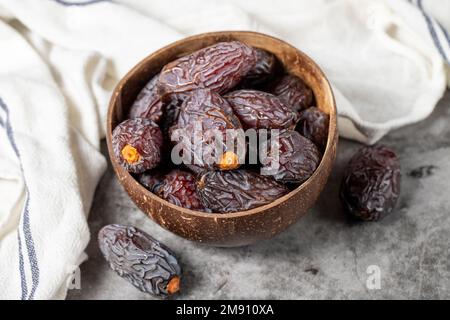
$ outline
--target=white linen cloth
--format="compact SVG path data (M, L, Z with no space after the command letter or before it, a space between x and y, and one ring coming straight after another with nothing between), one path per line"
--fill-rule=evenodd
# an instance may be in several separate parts
M86 220L96 186L105 169L106 161L99 151L100 140L103 136L107 104L113 85L138 61L155 50L182 37L202 32L222 30L252 30L267 33L286 40L312 57L324 70L333 86L340 115L340 135L371 144L392 129L424 119L430 113L445 90L450 56L450 1L363 0L277 1L259 0L249 1L199 0L179 1L169 0L155 1L133 0L124 1L83 0L0 0L0 298L21 299L65 298L72 273L85 258L84 250L90 238Z

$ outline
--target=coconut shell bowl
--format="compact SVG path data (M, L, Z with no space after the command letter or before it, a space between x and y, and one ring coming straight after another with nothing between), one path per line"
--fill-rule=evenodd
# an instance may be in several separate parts
M335 103L331 87L324 74L315 62L300 50L281 40L267 35L253 32L236 32L218 32L202 34L186 38L171 44L151 54L141 61L123 77L114 90L110 103L107 120L107 141L110 159L119 181L136 205L155 222L164 228L181 237L194 241L210 245L227 247L248 245L257 241L273 237L298 221L315 204L327 181L335 159L338 135ZM287 194L269 204L249 210L223 214L194 211L174 205L160 198L146 189L129 173L120 165L114 155L112 145L112 131L126 116L138 93L152 77L160 71L165 64L200 49L222 41L240 41L254 47L266 50L274 54L283 65L286 71L301 78L313 91L317 107L330 116L328 138L321 162L312 176L305 182Z

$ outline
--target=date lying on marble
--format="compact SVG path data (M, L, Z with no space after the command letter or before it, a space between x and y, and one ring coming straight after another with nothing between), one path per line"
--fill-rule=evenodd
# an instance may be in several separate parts
M180 288L181 273L181 269L175 256L171 250L144 232L134 227L112 224L104 227L99 231L98 238L99 247L103 255L108 262L110 266L116 273L130 282L141 291L160 297L166 298L178 292Z
M352 158L349 163L342 182L340 192L340 198L343 205L348 214L360 220L369 221L376 221L387 215L394 209L400 193L401 174L400 173L400 164L397 156L394 151L387 147L382 145L362 147Z

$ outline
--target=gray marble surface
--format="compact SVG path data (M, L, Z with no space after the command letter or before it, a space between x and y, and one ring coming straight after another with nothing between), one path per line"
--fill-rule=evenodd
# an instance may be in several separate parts
M285 232L272 239L246 247L226 249L209 247L184 240L163 229L146 217L131 201L118 183L110 167L106 173L97 189L89 220L92 238L87 250L89 258L81 267L81 289L68 291L68 299L152 299L150 295L143 294L113 272L101 256L96 243L96 234L103 225L110 223L130 224L138 226L166 244L177 253L184 268L183 291L179 298L190 299L241 298L284 299L387 299L450 298L450 93L447 93L431 116L423 122L391 132L381 142L395 149L401 158L402 170L402 192L396 211L378 223L356 223L349 221L343 213L338 200L338 190L344 167L351 156L361 145L341 139L339 143L337 161L329 182L316 205L307 215ZM367 286L368 266L378 266L380 273L380 289L375 289Z

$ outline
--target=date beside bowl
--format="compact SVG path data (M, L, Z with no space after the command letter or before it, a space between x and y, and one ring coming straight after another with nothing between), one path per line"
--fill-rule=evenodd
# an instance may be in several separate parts
M115 172L121 184L139 208L161 226L186 239L217 246L239 246L270 238L284 230L298 220L313 206L326 183L335 159L338 134L336 116L336 108L331 88L323 72L308 56L284 41L263 34L251 32L214 32L186 38L158 50L137 64L119 83L112 94L107 121L107 139L109 154ZM177 100L185 99L177 123L187 127L192 118L207 124L211 119L203 119L198 104L208 109L208 114L215 114L214 125L237 128L275 128L289 131L280 133L280 148L288 149L293 145L301 151L281 154L280 163L294 159L298 165L307 158L301 150L313 150L306 160L315 162L313 167L300 165L275 174L270 178L254 174L251 170L238 168L240 164L234 153L225 150L220 162L212 166L204 165L191 167L197 177L197 194L189 186L182 191L190 195L180 203L171 188L159 188L154 190L149 186L157 177L143 175L138 180L135 175L165 160L163 139L170 130L165 123L167 119L178 115ZM173 78L179 76L179 67L193 59L201 65L208 57L208 48L219 43L227 43L219 47L223 54L228 54L229 70L235 76L226 78L200 79L201 86L206 82L212 87L192 88L192 82L174 86ZM225 181L237 187L242 179L248 182L249 191L254 190L246 207L241 200L240 212L234 207L225 207L231 202L209 196L222 187L216 181ZM263 78L275 69L276 63L281 65L286 75L269 89L260 89L268 80ZM294 85L310 88L310 95L303 87L296 96L285 90L292 85L296 76L303 81ZM154 76L161 72L158 78L158 93L163 101L149 101L154 83ZM188 174L169 176L171 183L186 183L194 179ZM262 197L273 196L273 201L264 201L262 206L251 205L252 201L260 199L254 192L261 192ZM127 145L126 140L136 137L136 131L139 137L152 137L147 144L141 145L141 139ZM312 137L317 128L309 119L328 130ZM123 124L126 119L137 116L147 119ZM263 112L271 116L255 120L255 115ZM315 108L309 113L306 108L314 98ZM200 68L181 75L189 80L190 72L201 73ZM165 114L160 113L161 103L165 104ZM242 66L241 61L254 66L253 68ZM216 64L217 72L221 72L222 64ZM288 111L286 105L292 105L292 112ZM319 114L325 114L326 122ZM236 70L229 69L234 65Z

